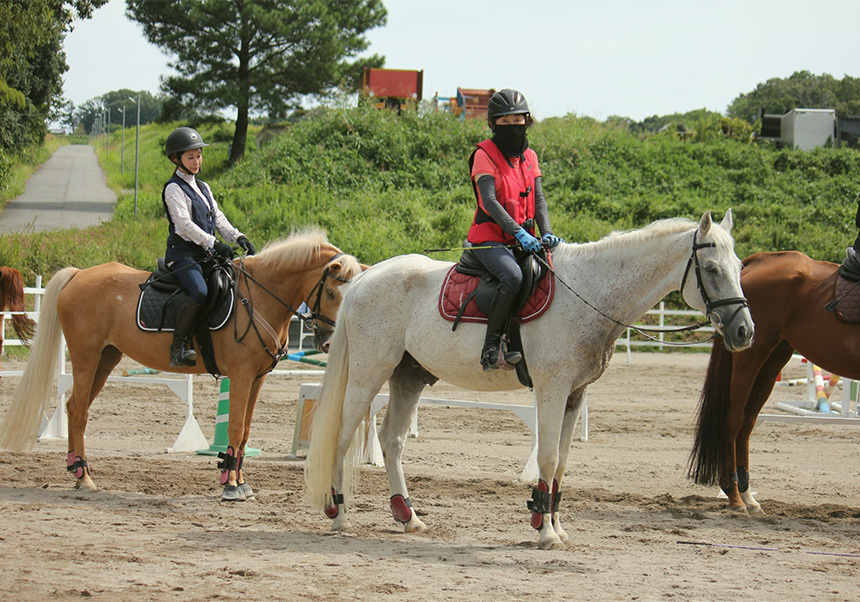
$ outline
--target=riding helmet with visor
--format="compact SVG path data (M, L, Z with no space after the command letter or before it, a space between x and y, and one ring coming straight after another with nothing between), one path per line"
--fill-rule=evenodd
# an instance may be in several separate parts
M181 156L181 154L189 150L205 147L210 145L203 141L202 137L195 129L188 127L179 127L169 134L165 144L165 153L170 159L174 155Z
M491 97L488 104L488 120L491 125L495 123L496 118L508 115L522 114L526 116L527 125L531 123L531 118L528 104L523 94L516 90L506 88L495 92Z

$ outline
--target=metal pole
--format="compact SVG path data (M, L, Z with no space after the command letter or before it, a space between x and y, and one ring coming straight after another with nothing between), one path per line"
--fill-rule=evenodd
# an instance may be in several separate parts
M107 117L106 140L106 164L109 157L110 125L110 109L108 106L107 111Z
M136 140L135 159L135 179L134 202L134 218L136 221L138 209L138 193L139 171L139 140L140 118L140 94L138 94L136 99L137 106ZM130 100L136 100L132 98L131 97Z
M121 146L121 175L124 174L124 144L125 122L125 111L124 107L119 109L122 113L122 130L121 141L122 139Z

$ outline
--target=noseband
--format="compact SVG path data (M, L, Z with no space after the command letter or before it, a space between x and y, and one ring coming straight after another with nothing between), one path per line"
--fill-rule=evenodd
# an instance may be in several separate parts
M333 327L335 326L335 321L321 314L321 299L325 284L326 279L329 278L344 283L349 282L349 279L333 273L326 266L320 279L311 291L305 304L310 308L310 313L297 314L303 321L305 325L313 331L315 335L319 335L319 328L317 322L322 322ZM338 252L329 262L329 264L336 259L344 254ZM312 307L309 302L316 292L316 297Z
M716 248L716 243L712 242L700 244L697 241L697 234L698 230L694 230L693 239L692 252L685 269L680 288L682 295L687 278L691 265L695 264L696 285L705 305L705 314L708 320L714 322L716 329L722 329L733 321L740 311L748 307L748 300L744 297L732 297L715 301L711 301L704 284L701 274L701 269L699 259L697 253L699 249L711 247ZM739 305L729 319L727 324L723 324L719 314L714 313L714 308L735 304Z

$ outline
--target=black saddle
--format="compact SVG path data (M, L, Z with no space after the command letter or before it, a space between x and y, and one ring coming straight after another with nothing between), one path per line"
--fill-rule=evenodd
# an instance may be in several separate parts
M206 302L200 312L195 330L198 345L208 371L216 375L220 375L215 361L210 332L222 328L230 318L235 304L235 268L231 262L208 259L201 262L208 289ZM164 258L158 258L156 271L140 286L141 290L136 315L137 327L146 332L172 332L175 328L178 311L184 290L174 272L165 265Z
M848 280L855 281L860 281L860 259L856 250L849 246L846 250L846 256L839 269L839 274Z

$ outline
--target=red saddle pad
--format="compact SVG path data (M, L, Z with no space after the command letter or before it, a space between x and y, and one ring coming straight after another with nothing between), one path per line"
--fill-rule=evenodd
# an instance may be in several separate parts
M481 277L468 275L457 272L455 264L447 273L443 281L440 293L438 305L441 317L449 321L455 321L464 301L477 286ZM551 303L554 295L554 276L550 271L539 282L535 290L517 315L519 323L526 323L539 317L547 310ZM487 322L487 314L479 309L473 297L468 303L460 318L460 322ZM552 266L551 256L547 254L548 264Z

